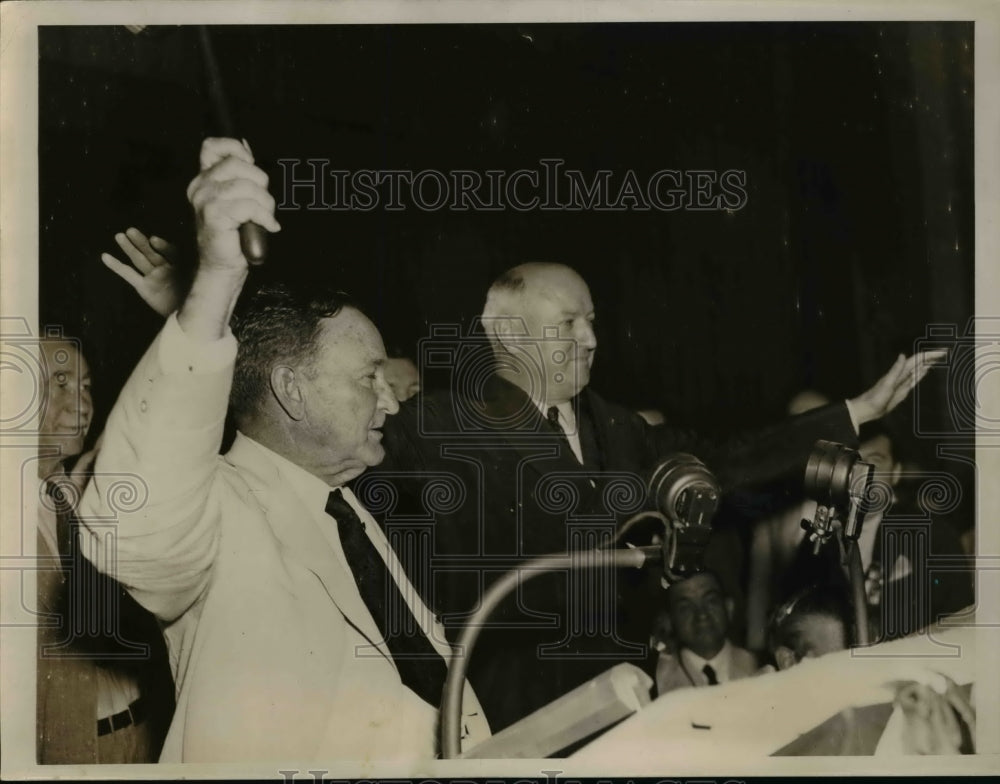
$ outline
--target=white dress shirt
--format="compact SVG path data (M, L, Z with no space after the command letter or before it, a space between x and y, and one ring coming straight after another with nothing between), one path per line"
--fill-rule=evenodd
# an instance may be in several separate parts
M556 405L559 415L559 423L563 430L573 454L581 465L584 463L577 422L577 418L571 403L567 401ZM534 403L546 420L548 419L548 411L553 405L535 400Z
M703 670L706 664L712 667L715 673L718 683L724 683L730 680L730 663L732 647L728 639L720 650L712 659L704 659L686 647L680 649L680 656L681 662L688 676L696 686L706 686L710 684Z

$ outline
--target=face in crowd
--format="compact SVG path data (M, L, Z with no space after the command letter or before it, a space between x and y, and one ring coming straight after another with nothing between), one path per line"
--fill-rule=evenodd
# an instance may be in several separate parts
M387 358L384 364L384 375L397 400L403 402L415 396L420 390L420 386L418 369L413 361L405 357Z
M695 574L680 582L673 584L667 592L668 607L672 626L679 643L704 659L711 659L719 653L725 644L729 625L730 607L722 588L714 574L704 572Z
M40 422L39 445L46 452L58 452L58 457L54 462L82 453L93 414L90 371L88 364L74 341L66 340L44 340L40 342L42 365L42 385L41 394L42 408ZM53 464L43 458L40 464Z
M863 461L870 463L874 466L876 476L882 481L886 482L893 487L897 485L901 476L901 464L894 458L892 443L890 437L884 433L880 433L863 442L860 446L858 451Z
M783 634L788 644L778 646L774 652L775 660L780 670L785 670L807 658L814 658L833 652L847 649L847 635L845 626L842 620L825 613L814 612L801 614L787 621L788 627Z

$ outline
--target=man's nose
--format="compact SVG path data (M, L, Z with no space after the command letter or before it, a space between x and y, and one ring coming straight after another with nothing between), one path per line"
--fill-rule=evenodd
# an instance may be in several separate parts
M77 409L77 414L88 422L93 413L93 401L91 392L89 388L81 387L79 393L76 397Z
M596 336L591 323L585 320L581 320L581 324L576 331L575 339L580 347L586 349L595 349L597 345Z

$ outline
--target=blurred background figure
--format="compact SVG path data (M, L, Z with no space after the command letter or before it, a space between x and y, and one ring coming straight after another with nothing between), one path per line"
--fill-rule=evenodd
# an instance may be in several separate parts
M836 591L819 586L811 586L784 604L774 613L770 626L769 649L777 669L785 670L807 658L816 657L847 648L849 644L850 608L843 596Z
M866 515L858 542L864 572L871 638L873 642L899 638L922 630L943 615L960 611L973 603L972 565L964 551L953 523L949 518L920 503L919 496L899 498L894 491L902 478L902 465L895 453L892 435L882 424L872 422L861 427L859 452L862 460L875 467L873 495L877 497L875 507ZM813 545L803 536L793 559L781 580L780 600L816 582L850 596L846 568L842 565L837 541L831 540L814 556ZM945 560L948 568L940 567Z
M416 395L421 389L418 369L413 360L398 351L390 350L389 355L383 366L385 378L399 402L405 401Z

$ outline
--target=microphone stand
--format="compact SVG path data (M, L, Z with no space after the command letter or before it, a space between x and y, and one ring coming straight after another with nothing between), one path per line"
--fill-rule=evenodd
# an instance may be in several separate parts
M539 574L555 570L576 570L592 568L640 568L649 563L661 563L663 558L663 548L660 544L642 547L623 549L601 549L549 555L536 557L504 575L483 594L481 604L468 621L452 651L442 697L441 716L441 747L443 759L459 758L461 751L461 730L462 700L469 659L484 622L502 600L516 588L522 579L530 579Z
M867 647L870 643L868 610L864 571L859 547L856 539L850 539L844 538L844 545L852 596L852 602L854 613L855 635L855 647Z

